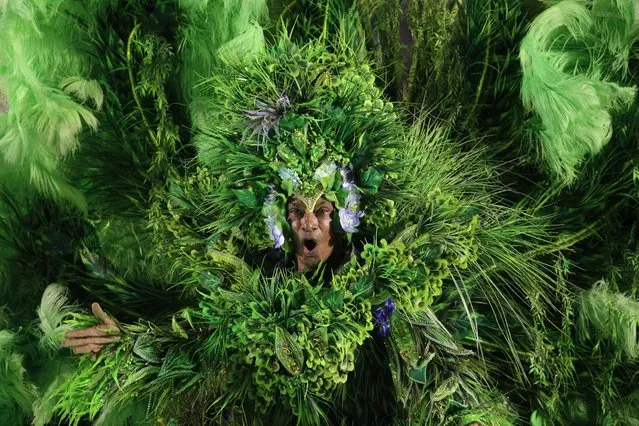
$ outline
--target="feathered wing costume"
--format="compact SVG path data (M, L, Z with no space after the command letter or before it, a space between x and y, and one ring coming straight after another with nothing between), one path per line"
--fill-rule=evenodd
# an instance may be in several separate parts
M301 2L265 4L259 1L24 1L0 4L8 41L0 47L0 88L6 102L0 115L2 176L0 287L4 305L0 311L0 417L6 424L77 424L87 419L99 424L513 424L631 424L639 421L636 409L639 305L636 300L634 220L622 217L635 211L634 164L637 130L631 120L614 122L634 114L633 46L639 7L635 1L559 1L536 17L520 47L521 70L513 59L533 10L514 0L491 0L484 6L466 2ZM301 274L286 266L293 255L285 201L295 195L311 205L321 196L334 203L333 230L346 255L338 266ZM120 323L121 340L106 347L96 361L58 350L65 331L96 324L85 308L98 300ZM537 186L527 154L534 145L556 180ZM604 147L615 142L626 155L624 159ZM520 84L524 103L517 102Z

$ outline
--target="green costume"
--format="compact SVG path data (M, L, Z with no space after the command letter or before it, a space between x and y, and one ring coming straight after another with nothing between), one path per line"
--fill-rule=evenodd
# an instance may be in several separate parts
M4 424L78 424L89 419L99 425L278 424L639 424L637 375L639 304L636 299L636 153L635 96L639 3L633 0L556 1L543 11L515 0L457 1L276 2L220 0L21 1L0 3L0 23L8 41L0 46L0 143L1 151L0 248L0 417ZM310 210L321 196L333 204L334 257L314 271L302 273L289 266L294 256L286 203L297 196ZM97 324L86 308L96 300L119 322L121 340L105 347L96 360L59 349L65 332Z

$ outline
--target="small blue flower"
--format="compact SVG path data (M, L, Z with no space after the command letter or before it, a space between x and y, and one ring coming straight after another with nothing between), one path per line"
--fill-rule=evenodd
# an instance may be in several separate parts
M285 240L284 234L282 228L277 222L276 218L274 216L270 216L266 218L266 224L269 231L269 235L275 243L275 248L280 248L284 244Z
M376 321L381 324L382 323L386 323L388 320L388 316L386 312L383 308L376 308L374 311L373 315Z
M395 304L392 300L391 298L388 298L384 304L384 308L386 311L388 315L392 315L395 309Z
M390 320L395 309L395 304L389 297L384 304L374 309L373 315L375 322L375 326L378 332L382 337L387 337L391 330Z
M390 334L391 329L390 325L382 325L380 329L380 332L383 337L389 336L387 335Z
M342 228L345 232L352 233L356 232L359 225L361 217L365 215L363 211L356 211L345 208L339 211L340 224Z

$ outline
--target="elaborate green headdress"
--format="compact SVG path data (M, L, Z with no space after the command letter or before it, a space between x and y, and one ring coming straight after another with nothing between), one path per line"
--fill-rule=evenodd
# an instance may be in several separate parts
M211 227L219 234L237 227L248 231L247 242L250 246L263 248L271 244L267 236L279 247L283 245L288 227L285 216L286 201L293 196L299 196L310 209L321 196L334 203L342 232L356 233L367 204L374 199L389 197L380 190L380 185L394 176L394 148L402 136L402 128L390 103L384 101L368 66L358 59L353 51L344 46L328 48L322 43L314 42L300 48L287 40L283 40L268 53L257 56L247 63L230 65L225 74L210 79L214 94L207 122L213 123L196 138L200 158L219 179L219 187L210 194L210 206L217 220Z

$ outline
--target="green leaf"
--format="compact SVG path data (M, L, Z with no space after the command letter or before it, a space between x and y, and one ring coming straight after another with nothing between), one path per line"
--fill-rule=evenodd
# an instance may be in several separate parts
M338 202L337 194L334 192L329 192L324 194L324 198L329 201L335 204ZM340 207L336 205L337 208L341 208Z
M358 280L350 286L349 290L357 297L364 298L369 298L373 296L374 290L374 276L370 275L366 275Z
M397 349L397 351L402 358L412 364L416 363L420 355L411 330L410 324L396 315L394 315L391 320L391 328L392 326L391 338L393 343Z
M414 312L410 314L398 311L398 316L405 319L414 326L419 326L421 331L426 338L450 354L458 356L468 356L473 354L473 352L465 349L457 343L451 334L430 309L425 309L424 311L418 312Z
M129 375L126 380L121 386L125 388L137 382L144 382L148 376L156 374L158 370L158 367L148 365L150 366L145 366L134 372Z
M275 352L280 362L289 373L294 376L301 374L304 361L303 353L301 349L286 330L280 327L276 327L275 346Z
M339 169L338 168L333 175L333 179L330 190L333 191L337 191L341 188L342 182L341 173Z
M324 302L329 309L334 310L342 309L343 305L344 305L343 296L341 291L331 291L323 297Z
M322 187L325 191L331 191L334 180L334 175L330 175L332 176L326 176L321 178L320 180Z
M147 334L141 334L136 340L134 344L133 351L137 356L150 363L160 363L160 358L155 347L153 345L155 339Z
M433 394L431 398L432 401L435 402L441 401L446 398L452 395L457 391L459 384L458 378L456 375L452 375L452 376L445 380L437 389Z
M530 421L531 425L532 426L545 426L548 424L547 423L542 415L536 410L532 413Z
M361 178L363 179L360 183L359 187L362 191L367 194L375 194L378 190L382 180L382 173L374 167L370 166L367 170L363 172Z
M410 370L409 374L409 378L413 381L422 384L427 384L431 381L428 372L428 365L435 355L435 353L431 351L421 363Z
M293 183L294 182L290 179L283 180L281 186L285 191L288 196L292 196L294 192Z
M280 125L280 129L284 130L293 131L293 130L303 128L305 124L305 119L301 116L297 114L289 112L285 114L280 120L279 125Z
M188 335L184 329L183 328L178 322L175 316L173 316L172 319L172 331L181 337L185 339L188 339Z
M240 202L242 204L250 208L256 208L258 203L257 204L257 199L254 193L250 190L239 190L233 189L233 192Z

